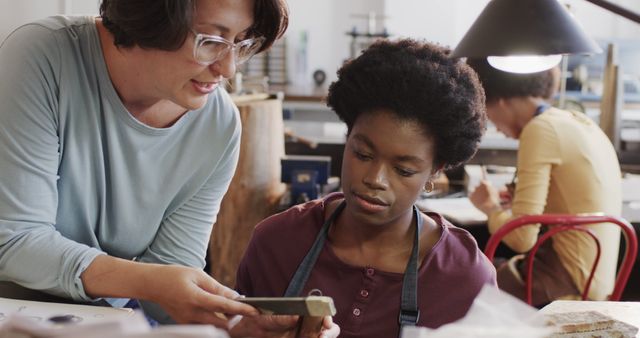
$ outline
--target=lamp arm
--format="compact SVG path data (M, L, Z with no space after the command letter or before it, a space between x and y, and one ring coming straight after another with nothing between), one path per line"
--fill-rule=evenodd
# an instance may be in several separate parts
M640 24L640 14L634 12L618 5L605 0L584 0L591 3L595 5L610 11L623 17Z

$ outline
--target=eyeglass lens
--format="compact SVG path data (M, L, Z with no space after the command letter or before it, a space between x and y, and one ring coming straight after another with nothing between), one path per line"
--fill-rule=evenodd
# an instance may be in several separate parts
M203 40L198 44L196 51L196 57L199 62L208 63L214 62L225 57L226 55L232 48L229 44L221 41L209 40ZM253 56L258 50L261 44L259 40L247 40L237 43L234 52L234 59L236 64L241 64Z

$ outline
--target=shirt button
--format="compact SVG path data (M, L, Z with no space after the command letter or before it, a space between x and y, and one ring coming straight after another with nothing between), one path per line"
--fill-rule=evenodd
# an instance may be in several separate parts
M361 310L358 308L354 308L352 312L355 317L359 317L361 313Z
M375 274L375 270L372 268L367 268L366 273L369 276L373 276Z
M364 298L368 297L369 293L367 290L364 289L360 291L360 295Z

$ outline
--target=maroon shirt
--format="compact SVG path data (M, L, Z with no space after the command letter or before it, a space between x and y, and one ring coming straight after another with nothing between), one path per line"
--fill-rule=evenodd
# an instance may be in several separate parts
M337 257L327 241L304 288L303 295L314 289L321 289L322 295L333 297L337 312L333 320L341 327L340 337L390 338L399 336L399 326L398 322L403 274L382 271L369 267L354 266L344 262ZM424 258L419 268L418 303L420 310L419 326L435 328L463 317L485 283L496 285L494 268L478 247L476 242L468 232L452 225L438 214L428 213L441 227L441 237ZM311 247L324 222L325 207L331 201L344 198L341 193L335 193L321 199L293 207L286 211L270 217L258 224L238 269L237 278L237 291L247 296L282 296L299 265Z

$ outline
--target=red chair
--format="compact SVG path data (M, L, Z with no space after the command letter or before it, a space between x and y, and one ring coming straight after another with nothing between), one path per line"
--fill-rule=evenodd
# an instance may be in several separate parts
M528 215L519 217L508 222L499 229L489 238L484 251L486 256L492 261L497 247L505 236L515 229L532 224L553 225L550 229L540 236L528 255L526 265L527 274L525 283L526 289L526 300L528 304L532 305L532 285L533 259L538 249L545 241L558 232L567 231L581 231L587 233L595 242L597 246L597 254L581 298L586 301L588 293L600 256L600 244L594 233L588 227L582 226L587 224L606 223L616 224L622 228L626 244L626 248L623 260L618 271L613 292L608 299L612 301L619 301L627 282L637 256L638 246L635 230L627 221L619 217L596 215L577 215L545 214L543 215Z

